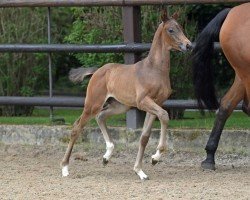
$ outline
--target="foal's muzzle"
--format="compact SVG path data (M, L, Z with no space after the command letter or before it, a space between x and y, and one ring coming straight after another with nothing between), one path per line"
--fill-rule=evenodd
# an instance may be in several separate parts
M193 48L191 41L190 43L184 44L183 43L179 45L179 47L182 52L191 51Z
M192 49L193 51L193 47L192 43L186 45L187 50L191 51Z

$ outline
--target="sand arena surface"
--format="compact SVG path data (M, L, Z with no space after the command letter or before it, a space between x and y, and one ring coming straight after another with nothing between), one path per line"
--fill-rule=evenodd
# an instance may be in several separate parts
M250 199L250 158L242 155L219 155L217 161L217 171L203 171L200 167L200 162L205 156L201 154L194 154L177 152L162 156L162 162L153 167L150 163L150 158L154 151L153 149L147 149L144 161L144 171L149 175L150 181L140 181L133 171L133 165L135 160L137 149L121 148L116 148L111 162L105 168L102 164L102 156L105 151L104 146L97 149L90 147L84 149L82 144L77 145L71 158L70 173L69 177L61 178L60 162L67 146L32 146L8 145L0 144L0 199L72 199L85 199L89 200L96 199L152 199L156 200L175 199L235 199Z

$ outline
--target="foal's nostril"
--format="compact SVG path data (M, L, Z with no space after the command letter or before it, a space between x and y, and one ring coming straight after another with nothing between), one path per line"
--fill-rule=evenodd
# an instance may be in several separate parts
M186 46L187 50L192 50L193 48L192 44L187 44Z

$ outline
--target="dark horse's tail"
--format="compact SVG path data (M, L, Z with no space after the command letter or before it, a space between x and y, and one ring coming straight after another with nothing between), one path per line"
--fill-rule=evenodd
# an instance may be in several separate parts
M225 9L217 14L208 24L197 38L195 47L192 53L193 77L193 81L195 92L196 97L198 101L199 108L202 109L204 108L204 104L209 110L218 109L219 105L217 98L215 94L215 89L213 83L213 73L211 60L213 53L214 49L213 42L217 40L218 42L218 39L221 27L230 10L231 9Z

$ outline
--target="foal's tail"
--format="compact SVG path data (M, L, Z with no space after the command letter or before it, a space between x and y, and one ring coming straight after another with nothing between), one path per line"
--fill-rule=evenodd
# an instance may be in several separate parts
M90 75L94 74L94 72L99 68L95 67L92 67L88 68L78 67L80 68L75 68L70 70L69 74L69 78L73 83L77 83L82 82L85 77Z
M213 63L211 59L213 54L214 49L213 42L217 40L218 42L218 39L221 27L230 10L231 9L225 9L217 14L208 24L203 30L196 40L196 44L192 54L193 76L193 81L195 92L196 97L198 101L199 108L202 109L204 108L204 104L210 110L218 108L219 104L217 98L215 94L215 89L213 83L213 72L211 64Z

